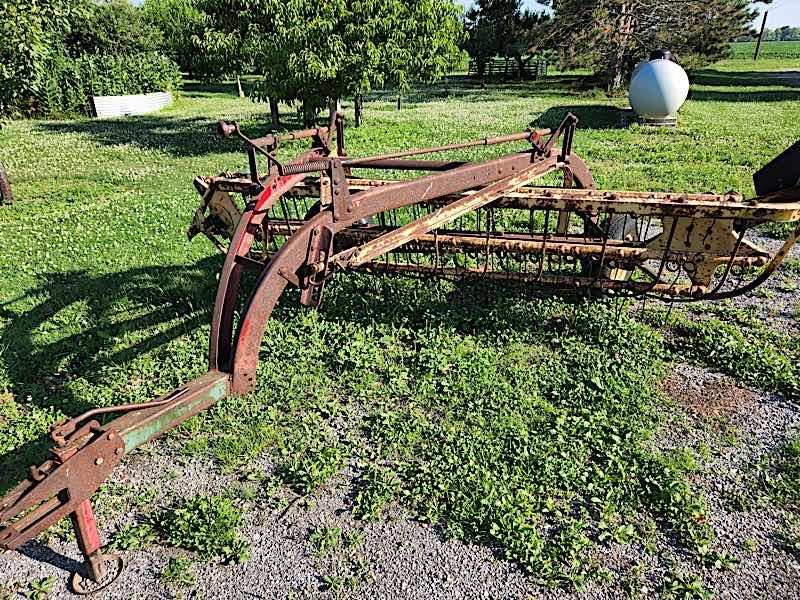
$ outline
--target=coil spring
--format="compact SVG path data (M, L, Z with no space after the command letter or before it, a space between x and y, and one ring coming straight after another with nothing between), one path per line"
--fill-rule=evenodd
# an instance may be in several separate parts
M283 165L283 175L293 175L326 170L329 166L329 161L325 160L315 160L302 163L289 164Z

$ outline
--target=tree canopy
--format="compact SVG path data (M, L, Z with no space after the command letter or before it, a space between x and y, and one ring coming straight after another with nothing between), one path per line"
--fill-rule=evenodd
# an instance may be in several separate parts
M126 0L109 0L102 2L82 2L80 18L73 19L66 41L70 54L76 57L86 53L129 54L154 51L160 49L162 42L161 30L149 21L141 7L135 6Z
M262 77L256 89L261 97L299 104L306 121L332 100L368 91L375 86L393 85L406 90L411 80L433 81L447 73L460 59L459 45L463 38L463 26L459 18L461 9L451 0L332 0L324 2L308 0L201 0L202 9L209 16L207 29L203 37L207 50L234 71L246 60L251 61L253 71Z
M486 62L497 55L516 59L519 65L517 72L521 76L524 57L540 49L546 32L546 23L549 19L548 14L522 9L522 0L477 0L476 5L466 13L466 23L468 35L465 47L471 57L476 61L479 75L483 76Z

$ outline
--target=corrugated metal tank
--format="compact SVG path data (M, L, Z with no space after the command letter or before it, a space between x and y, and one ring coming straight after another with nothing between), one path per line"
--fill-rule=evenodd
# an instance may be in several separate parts
M632 109L641 117L664 118L676 115L688 96L689 82L687 74L679 65L672 61L670 53L666 51L656 51L651 56L651 60L637 65L632 78L629 91L629 98Z
M114 117L152 113L172 104L172 96L170 92L157 92L145 94L116 96L91 96L96 117Z

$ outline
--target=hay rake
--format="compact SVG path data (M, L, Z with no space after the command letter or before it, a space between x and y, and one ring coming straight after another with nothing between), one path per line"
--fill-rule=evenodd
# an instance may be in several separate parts
M232 393L243 394L254 388L262 337L272 310L287 287L299 288L302 305L319 306L327 282L338 273L351 271L430 278L485 278L493 281L635 297L655 297L673 301L717 300L747 293L765 281L780 265L800 235L798 226L775 252L758 246L752 229L765 222L800 221L800 142L781 155L755 175L757 198L745 201L739 193L699 194L599 191L585 162L571 150L577 119L569 113L555 131L528 129L520 133L444 146L352 159L345 154L343 117L337 113L325 127L249 140L235 124L220 123L220 134L242 138L248 155L250 173L228 173L194 180L202 199L189 229L189 238L202 233L226 254L213 310L208 373L150 403L95 409L53 427L53 458L31 469L29 478L0 501L0 548L15 549L64 517L71 517L85 564L71 579L76 593L92 593L110 584L123 569L120 557L103 553L89 498L126 454ZM524 142L525 149L483 162L419 159L421 155L464 148ZM311 139L311 148L290 163L279 162L276 151L282 143ZM356 177L354 171L368 172L424 171L428 175L407 179ZM256 273L255 283L245 291L244 271ZM122 413L104 424L101 416Z

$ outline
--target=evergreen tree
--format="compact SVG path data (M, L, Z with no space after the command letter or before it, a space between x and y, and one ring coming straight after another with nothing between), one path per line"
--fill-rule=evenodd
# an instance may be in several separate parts
M590 67L600 76L608 91L613 93L622 89L636 62L648 55L650 51L661 48L669 49L680 64L689 69L704 65L726 56L729 51L729 42L750 29L750 25L756 14L748 0L552 0L551 4L554 11L551 35L558 44L557 48L563 67L579 66Z

